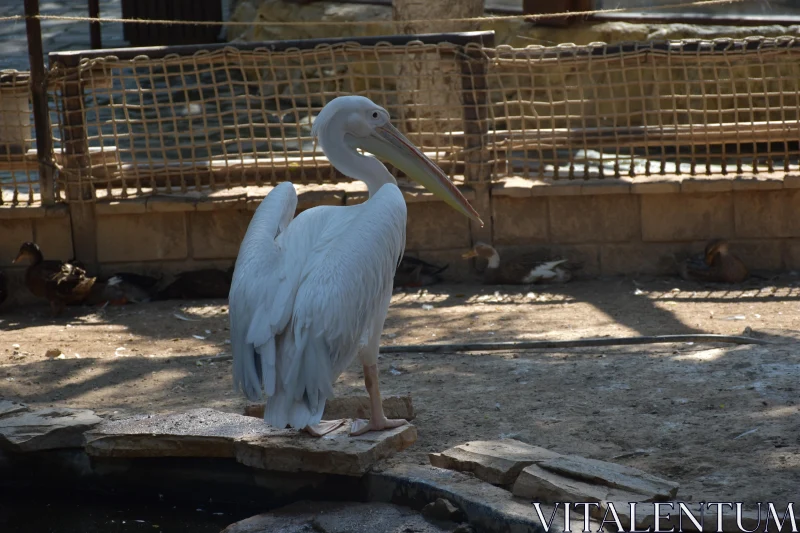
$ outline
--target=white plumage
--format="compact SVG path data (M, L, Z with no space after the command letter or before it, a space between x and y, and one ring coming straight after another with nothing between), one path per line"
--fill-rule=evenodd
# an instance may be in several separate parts
M478 216L448 180L441 171L390 125L388 113L364 97L339 97L326 106L315 121L313 132L329 160L343 173L367 183L370 195L368 202L352 206L321 206L306 210L293 219L298 200L292 183L280 183L264 200L255 213L240 248L229 297L234 386L254 402L268 397L264 421L275 427L307 428L320 424L326 400L333 396L333 383L358 355L362 363L373 410L368 430L398 426L402 421L387 421L383 415L377 383L377 358L381 333L392 294L392 279L405 245L406 204L392 176L378 160L356 153L357 147L385 156L408 174L433 189L470 217Z

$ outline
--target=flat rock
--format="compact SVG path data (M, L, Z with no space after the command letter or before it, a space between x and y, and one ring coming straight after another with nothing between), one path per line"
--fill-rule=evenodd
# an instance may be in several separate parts
M663 501L675 497L679 485L630 467L576 456L560 456L524 468L514 484L512 491L515 496L548 503L571 501L596 502L603 504L607 502L644 502ZM601 506L597 513L603 514L605 508Z
M24 411L0 418L0 449L15 452L28 452L66 448L80 448L83 444L83 433L100 423L102 419L95 415L93 411L84 409L55 408L32 411Z
M541 467L550 471L586 481L632 492L649 495L652 501L671 499L675 497L679 488L679 484L650 474L638 469L613 463L571 455L566 455L549 459L540 463Z
M456 446L441 453L435 453L429 454L430 463L434 466L458 471L471 472L477 477L492 484L504 486L513 484L523 469L527 466L561 456L557 453L540 447L534 446L512 439L493 441L474 441Z
M419 513L407 508L385 503L319 502L304 501L295 503L268 513L261 514L230 525L221 533L312 533L392 533L403 532L426 533L443 533L451 531L455 524L450 523L448 528L427 522Z
M368 419L371 414L371 408L369 404L369 397L365 395L356 396L336 397L327 401L323 416L327 420L354 418ZM415 418L411 395L405 396L387 396L382 399L383 408L387 418L394 419L404 419L410 421ZM245 407L244 415L260 418L264 417L264 404L250 404Z
M276 431L259 420L249 417L202 408L182 413L163 415L141 415L103 423L85 434L86 450L89 455L107 457L234 457L234 439L257 435L268 435Z
M388 431L372 432L356 437L349 436L349 423L322 438L315 438L304 432L291 429L276 429L253 417L200 408L183 413L164 415L139 416L103 423L85 434L86 451L90 456L107 457L229 457L249 466L276 471L325 473L358 476L369 470L376 462L410 446L416 439L416 427L407 425Z
M464 473L431 466L400 464L366 475L367 487L372 498L378 501L401 501L415 507L421 507L440 498L446 499L462 512L466 521L477 531L484 533L543 533L542 523L531 501L516 498L508 491ZM583 515L570 510L570 531L579 532L583 530ZM564 513L563 506L557 510L551 531L564 529ZM542 504L540 509L548 521L554 509L553 505ZM596 520L590 519L591 531L598 531L599 525Z
M292 472L307 471L320 473L359 476L364 474L378 461L406 448L416 441L417 431L413 425L407 424L391 430L369 433L355 437L349 435L350 422L322 438L314 438L309 435L291 430L276 430L269 434L238 439L235 443L235 457L239 462L249 466L268 470Z
M22 403L9 400L4 400L0 399L0 418L1 418L19 413L29 411L28 405Z

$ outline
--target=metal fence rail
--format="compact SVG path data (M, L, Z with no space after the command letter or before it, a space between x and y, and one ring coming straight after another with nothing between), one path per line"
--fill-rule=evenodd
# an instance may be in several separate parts
M70 203L162 193L213 190L291 180L298 183L328 183L346 179L332 168L310 137L314 117L329 100L341 94L363 94L387 108L397 124L459 183L484 184L509 176L537 179L637 178L647 176L780 176L800 172L800 38L629 43L494 49L492 32L325 40L50 53L48 84L53 114L54 164L58 169L57 192ZM26 73L4 72L0 79L0 172L5 203L35 202L37 170L26 91Z

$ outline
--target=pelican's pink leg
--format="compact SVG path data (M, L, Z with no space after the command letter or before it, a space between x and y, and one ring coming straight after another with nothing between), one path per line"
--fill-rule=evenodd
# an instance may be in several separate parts
M369 421L361 420L356 420L352 423L350 434L354 436L361 435L370 431L377 431L395 428L408 423L403 419L387 419L383 411L381 395L380 395L377 364L363 365L365 384L370 397L371 416Z

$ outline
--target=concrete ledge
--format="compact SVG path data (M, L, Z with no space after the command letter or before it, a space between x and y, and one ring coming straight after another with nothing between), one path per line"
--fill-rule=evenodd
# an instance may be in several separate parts
M5 219L18 219L49 218L63 218L69 216L69 210L67 204L59 204L51 206L0 206L0 220Z

